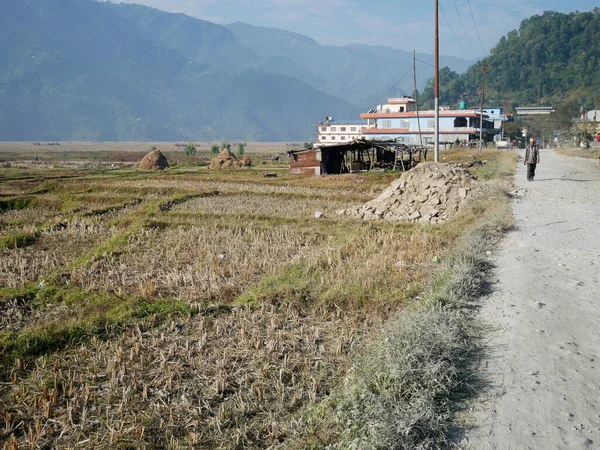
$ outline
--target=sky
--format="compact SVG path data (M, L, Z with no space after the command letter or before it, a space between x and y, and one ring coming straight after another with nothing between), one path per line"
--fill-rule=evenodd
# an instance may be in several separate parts
M279 28L307 35L322 44L341 45L352 43L371 45L383 45L407 51L433 54L434 42L434 0L373 0L369 1L345 0L125 0L129 3L137 3L172 12L181 12L197 18L220 24L226 24L238 21L257 26ZM588 11L600 5L600 1L584 0L485 0L439 0L440 54L459 57L474 62L487 54L500 38L519 26L522 20L548 10L561 12Z

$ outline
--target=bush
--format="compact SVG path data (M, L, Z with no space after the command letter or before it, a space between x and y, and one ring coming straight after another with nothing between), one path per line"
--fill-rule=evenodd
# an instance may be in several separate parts
M191 143L188 143L184 150L185 154L188 156L195 156L197 152L197 150L194 144L194 143L189 142Z
M239 156L243 156L245 151L245 147L248 145L245 143L238 143L237 146L237 153Z
M218 145L214 144L211 147L211 152L213 155L217 155L219 153L219 149L220 149Z

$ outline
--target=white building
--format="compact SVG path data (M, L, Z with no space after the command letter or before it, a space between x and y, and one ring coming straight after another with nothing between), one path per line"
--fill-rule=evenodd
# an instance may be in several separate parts
M422 145L433 144L435 135L435 110L415 111L415 100L409 97L388 98L387 103L360 115L363 120L335 120L328 118L317 126L315 146L342 144L354 139L387 140L395 139L408 145ZM439 141L443 144L451 144L457 141L466 142L479 139L481 114L477 111L464 109L453 110L446 108L441 108L439 114ZM494 122L484 110L482 136L485 141L490 141L495 133Z
M384 140L394 139L407 144L417 145L424 144L433 144L435 136L435 110L430 110L416 112L414 108L415 101L410 97L389 98L386 105L378 105L377 109L361 114L361 118L367 119L367 127L361 131L364 138ZM473 110L462 109L456 110L441 108L439 112L439 143L453 143L457 140L468 142L475 139L479 139L480 127L480 113ZM484 140L490 140L495 126L484 111L482 136Z
M329 117L323 122L317 125L317 135L315 140L315 144L326 145L342 144L362 137L360 130L366 126L366 122L363 120L335 120Z

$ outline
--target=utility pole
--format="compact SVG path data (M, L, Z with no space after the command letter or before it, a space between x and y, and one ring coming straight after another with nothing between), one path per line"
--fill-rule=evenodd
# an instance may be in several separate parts
M479 152L483 151L482 150L482 141L483 119L484 96L485 94L485 80L487 71L493 67L491 66L480 66L476 68L482 72L482 90L481 94L480 117L480 127L479 148Z
M434 147L434 162L439 163L439 38L438 15L438 0L435 0L435 30L434 53L434 70L435 74L434 81L434 98L435 118Z
M419 135L419 145L423 148L423 143L421 130L419 110L418 96L417 87L416 62L416 49L413 52L413 63L414 85L414 92L416 111L417 120Z
M504 123L506 122L507 112L506 113L507 108L508 100L505 99L504 101L503 110L503 116L501 126L501 139L504 140L504 134L505 128Z

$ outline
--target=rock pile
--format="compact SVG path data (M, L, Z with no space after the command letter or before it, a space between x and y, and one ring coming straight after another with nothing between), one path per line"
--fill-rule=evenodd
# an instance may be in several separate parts
M218 169L237 168L251 166L251 160L247 157L243 157L239 159L230 151L225 148L221 153L212 159L209 168L214 169Z
M338 213L366 219L381 219L403 221L415 221L427 223L435 223L451 218L471 196L473 191L477 189L477 181L469 172L460 166L449 164L424 163L403 174L382 192L380 196L360 206L338 211Z
M162 170L169 167L167 159L160 150L154 150L149 153L140 161L139 166L139 170L150 171Z

